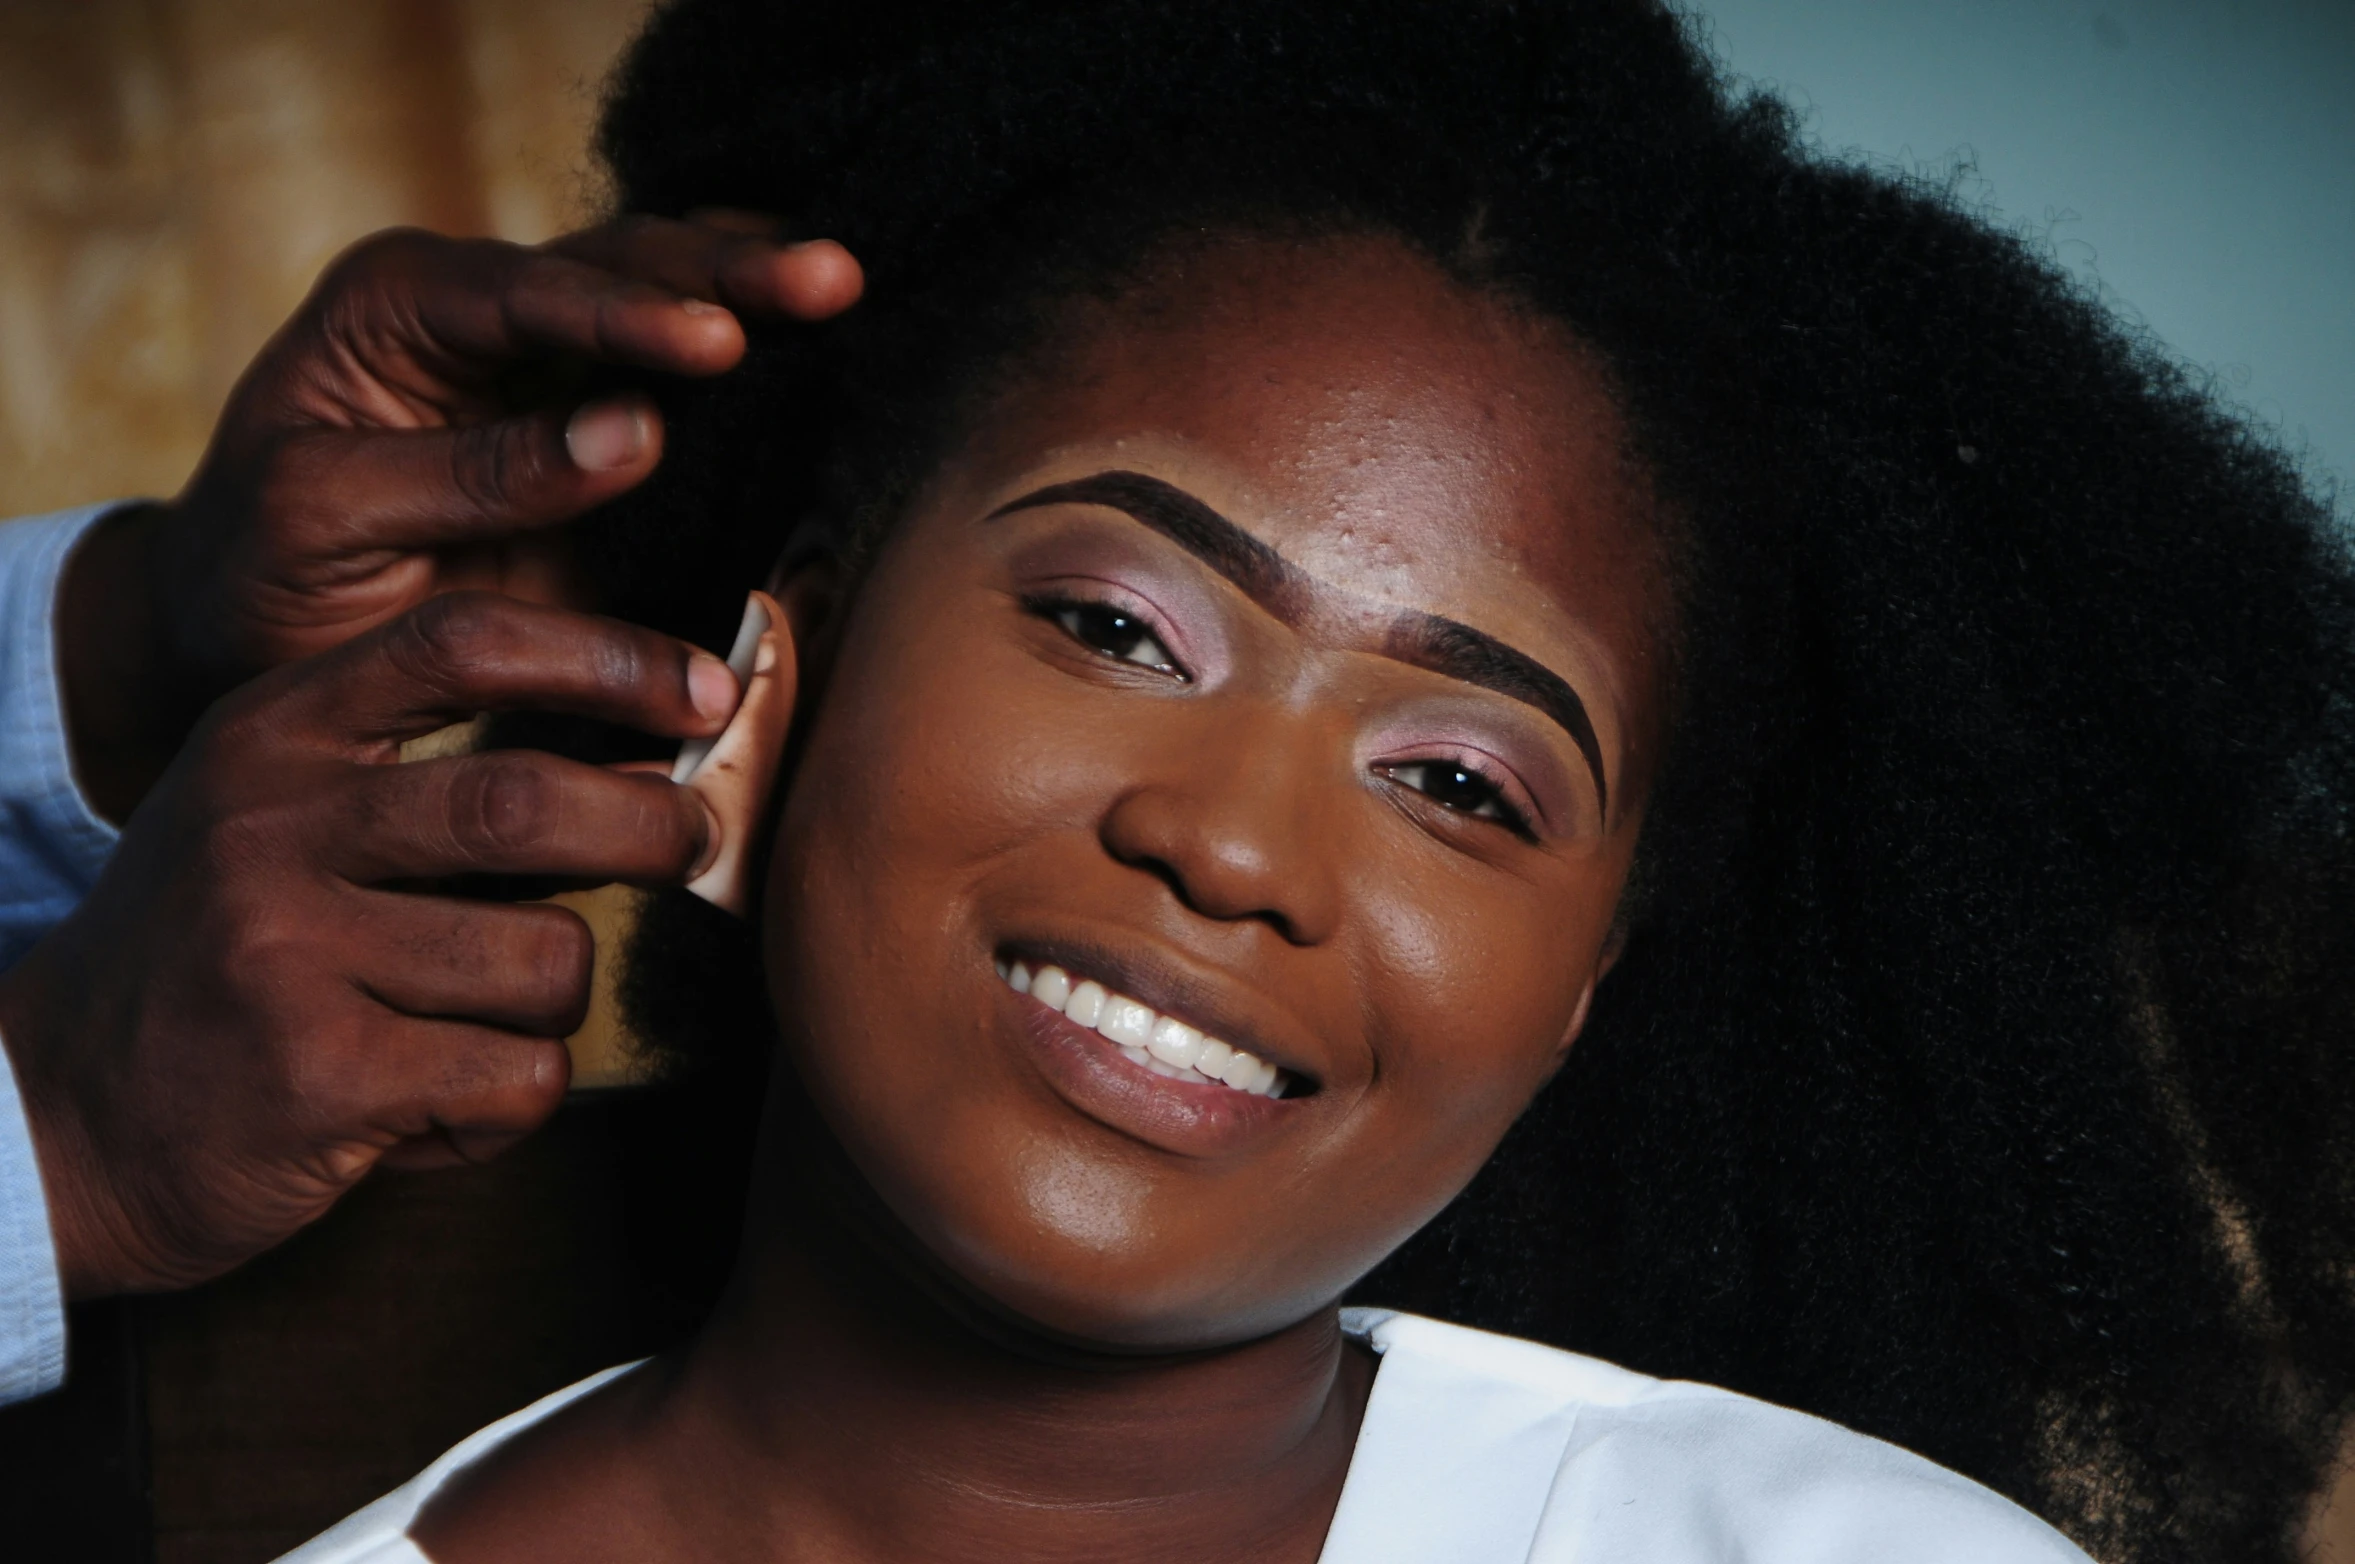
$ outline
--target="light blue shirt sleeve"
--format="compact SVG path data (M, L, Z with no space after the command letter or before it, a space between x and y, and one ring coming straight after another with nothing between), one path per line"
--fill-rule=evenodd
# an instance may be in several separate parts
M0 970L6 967L73 910L92 885L116 843L117 831L93 812L74 778L64 726L55 650L55 605L64 562L89 526L114 506L99 505L0 524ZM14 1071L0 1047L0 1404L43 1393L63 1383L66 1345L62 1293L43 1185Z
M65 1375L66 1337L63 1298L43 1186L26 1116L6 1050L0 1048L0 1405L43 1394L61 1385Z
M55 649L55 605L64 562L90 525L116 506L103 504L0 524L0 971L5 969L79 904L113 850L118 832L91 809L73 775L64 724Z

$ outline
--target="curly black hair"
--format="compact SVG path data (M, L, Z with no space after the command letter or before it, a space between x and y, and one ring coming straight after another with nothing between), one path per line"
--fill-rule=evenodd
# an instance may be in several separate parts
M1779 101L1740 89L1656 0L683 0L655 16L618 75L600 137L624 209L758 208L847 243L869 268L868 300L834 326L760 335L744 370L715 383L661 385L673 446L655 483L595 522L599 568L621 609L716 644L793 525L830 525L855 557L1071 295L1113 292L1172 247L1224 232L1383 234L1574 329L1602 361L1683 544L1678 731L1646 834L1627 950L1572 1057L1470 1191L1362 1286L1362 1294L1793 1404L1916 1449L2019 1499L2110 1562L2284 1558L2355 1393L2355 787L2355 570L2329 507L2278 448L2020 239L1992 228L1940 186L1814 155ZM761 1031L757 983L652 919L628 985L640 1028L685 1051Z

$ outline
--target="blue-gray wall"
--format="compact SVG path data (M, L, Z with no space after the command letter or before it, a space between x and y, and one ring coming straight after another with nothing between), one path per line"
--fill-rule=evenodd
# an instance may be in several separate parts
M2337 481L2341 517L2355 515L2355 0L1683 0L1702 17L1732 70L1797 102L1822 147L1937 170L1966 159L1977 171L1966 186L2010 224L2045 236L2064 265L2098 282L2114 307L2143 324L2306 455L2319 478Z

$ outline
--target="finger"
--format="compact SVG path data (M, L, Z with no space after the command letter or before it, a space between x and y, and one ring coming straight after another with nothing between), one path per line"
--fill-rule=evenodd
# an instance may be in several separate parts
M436 596L392 622L307 663L260 681L246 701L274 705L286 726L368 759L389 759L398 743L476 714L525 708L584 716L663 736L703 737L719 730L738 702L738 684L723 662L706 651L644 627L478 591Z
M365 1105L367 1120L395 1139L380 1161L393 1168L419 1169L485 1161L540 1126L561 1103L570 1079L570 1058L562 1043L456 1022L388 1015L368 1043L379 1066L377 1084L382 1100Z
M863 290L863 270L845 247L826 239L787 243L757 229L765 220L746 212L711 212L687 223L648 217L628 218L555 241L550 251L595 265L616 275L651 283L680 295L716 302L749 314L805 320L824 319L854 304Z
M428 405L440 406L444 388L482 385L511 369L516 361L558 354L689 375L710 375L734 366L744 351L743 331L732 314L708 301L559 252L485 240L454 240L402 230L364 241L328 271L314 314L328 335L362 342L373 360L391 342L412 356L430 384L413 388Z
M407 430L315 429L290 439L282 446L274 479L278 513L316 549L353 556L380 550L415 550L494 541L512 533L571 520L633 487L653 471L662 454L663 426L656 407L644 396L625 395L589 402L567 412L552 411L466 426Z
M562 1038L578 1028L587 1012L595 950L587 924L573 911L543 904L514 905L366 890L370 939L351 976L374 1000L405 1015L472 1022L536 1036Z
M619 773L536 751L502 750L405 765L360 769L346 775L327 818L328 837L315 851L328 869L360 884L480 874L541 876L653 886L682 884L703 869L719 837L707 807L694 792L652 775Z

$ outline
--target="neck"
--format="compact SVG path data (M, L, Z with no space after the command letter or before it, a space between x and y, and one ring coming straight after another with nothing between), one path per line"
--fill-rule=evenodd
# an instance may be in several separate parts
M1345 1342L1333 1307L1249 1344L1181 1356L1114 1358L1040 1340L966 1305L832 1202L786 1198L757 1201L743 1264L720 1310L669 1383L672 1480L714 1494L711 1509L772 1540L769 1556L906 1559L1315 1559L1338 1498L1371 1382L1372 1361ZM759 1180L768 1192L824 1182L801 1175Z

